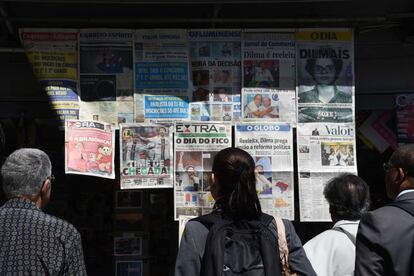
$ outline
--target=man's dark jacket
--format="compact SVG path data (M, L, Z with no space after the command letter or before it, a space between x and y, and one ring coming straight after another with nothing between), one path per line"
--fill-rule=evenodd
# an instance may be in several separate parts
M361 275L365 276L372 275L384 275L391 276L393 275L410 276L414 275L414 217L409 213L395 206L386 206L368 213L361 219L357 236L355 276ZM414 192L409 192L398 197L395 202L398 204L400 202L407 203L414 208Z

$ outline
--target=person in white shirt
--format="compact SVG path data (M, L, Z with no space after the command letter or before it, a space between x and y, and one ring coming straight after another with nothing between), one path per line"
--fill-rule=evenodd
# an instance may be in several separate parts
M261 66L255 69L254 80L255 81L259 82L264 81L274 81L274 79L269 69L267 67L266 69L266 64L264 61L260 61L259 66Z
M368 185L358 176L351 174L342 174L330 180L326 185L324 189L324 195L329 204L329 209L334 225L332 229L323 232L307 242L304 246L306 254L318 276L350 276L354 275L355 265L355 257L356 253L355 244L359 221L363 214L368 211L369 207L370 198Z

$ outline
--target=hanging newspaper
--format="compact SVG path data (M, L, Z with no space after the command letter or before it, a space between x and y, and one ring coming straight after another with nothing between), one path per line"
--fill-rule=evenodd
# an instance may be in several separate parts
M116 126L120 123L133 123L133 68L132 31L119 29L82 29L80 32L80 66L81 106L80 117L84 120L99 120Z
M202 30L195 29L188 32L191 45L191 57L193 88L191 100L191 119L195 121L226 121L239 120L241 116L240 103L240 63L241 58L240 54L241 30L222 29L212 30L200 29Z
M396 96L397 118L397 141L399 146L406 144L410 144L414 143L414 94L401 94Z
M271 121L290 122L294 123L296 121L295 96L295 45L293 31L285 30L248 30L243 33L242 46L243 70L242 111L244 121Z
M336 30L328 29L303 29L296 32L297 54L297 72L298 82L297 89L298 123L316 122L331 123L341 123L354 122L354 81L353 58L353 33L351 29L340 29Z
M63 29L25 29L19 29L22 44L29 61L32 65L33 71L41 86L41 90L44 91L49 98L51 107L56 113L63 129L65 119L79 119L79 104L77 76L78 76L77 30Z
M294 179L293 174L294 170L293 161L293 138L292 129L289 124L281 123L262 123L258 124L246 123L235 125L235 140L236 146L250 153L254 159L256 165L255 169L256 179L256 187L263 212L287 219L294 220Z
M231 124L191 123L177 123L175 127L175 191L175 218L177 221L180 215L189 215L198 216L209 212L213 206L214 202L210 192L210 184L213 159L218 151L231 146L232 139L231 136Z
M120 150L121 154L120 173L121 189L158 188L173 188L173 183L172 178L173 172L171 159L173 154L172 149L172 130L170 126L158 125L130 124L120 124Z
M179 119L182 120L189 119L189 109L188 105L189 97L189 44L186 30L164 29L166 30L137 30L135 34L135 113L136 121L140 122L144 120L157 121L170 121Z
M298 124L297 132L299 184L300 204L300 211L301 221L330 221L329 207L326 201L323 197L323 188L326 182L333 177L341 173L357 173L356 161L355 132L354 124L326 124Z
M111 124L91 121L67 120L65 127L65 173L86 175L115 179L114 166L114 138L115 132Z

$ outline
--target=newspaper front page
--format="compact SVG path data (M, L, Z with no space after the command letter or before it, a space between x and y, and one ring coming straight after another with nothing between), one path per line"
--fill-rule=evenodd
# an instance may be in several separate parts
M357 173L355 138L355 129L354 124L327 124L298 124L297 133L298 161L300 207L300 215L301 221L330 221L329 207L323 195L323 190L324 186L328 180L337 175L343 173Z
M77 47L78 39L77 30L65 29L39 29L25 28L19 30L21 41L27 57L33 69L34 74L40 83L42 92L43 90L49 98L51 107L56 113L58 117L60 125L63 129L66 119L79 119L78 75L78 58Z
M210 212L214 204L210 191L211 174L213 161L217 152L232 145L231 124L209 123L199 123L177 123L175 126L175 176L174 180L175 202L175 218L177 221L180 215L187 215L198 216Z
M252 121L257 122L262 121L283 122L296 123L295 92L295 43L293 30L247 30L243 33L242 46L243 84L242 93L242 115L244 121Z
M271 215L291 220L294 220L294 186L293 145L293 139L292 128L289 124L283 123L260 123L256 124L250 123L238 123L235 127L235 139L236 147L243 149L251 154L255 162L256 188L263 212L267 213Z
M241 116L240 103L240 81L241 77L240 73L241 55L240 47L241 39L241 30L223 29L210 30L204 29L194 29L188 31L190 42L193 89L191 100L191 119L194 121L226 121L239 120Z
M170 29L156 29L154 30L137 30L135 33L134 49L135 53L135 118L137 122L148 121L158 121L189 120L189 44L186 30Z
M80 92L81 103L80 118L83 120L98 120L118 126L118 123L133 123L133 70L132 31L120 29L81 29L79 34L80 50L80 80L81 94Z
M354 75L353 52L353 33L351 29L301 29L296 32L297 58L297 91L298 123L318 122L327 123L343 123L354 122Z
M173 179L172 158L173 154L172 145L172 127L165 125L126 124L120 124L120 173L121 189L159 188L173 188Z
M65 173L95 176L100 177L114 179L115 177L114 166L114 142L115 131L110 124L92 121L67 120L65 126Z

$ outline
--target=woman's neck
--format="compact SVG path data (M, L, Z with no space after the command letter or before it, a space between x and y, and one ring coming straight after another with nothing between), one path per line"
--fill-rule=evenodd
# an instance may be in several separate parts
M317 85L316 87L318 92L318 96L319 100L325 103L329 103L335 96L335 86L333 85Z

